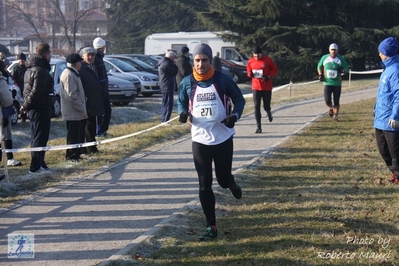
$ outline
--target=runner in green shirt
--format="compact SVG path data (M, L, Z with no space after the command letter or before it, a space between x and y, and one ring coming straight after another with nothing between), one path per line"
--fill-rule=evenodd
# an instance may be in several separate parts
M324 96L326 105L330 108L329 111L329 115L333 117L334 121L338 122L339 104L340 97L341 93L341 86L342 82L341 75L349 72L349 68L347 63L343 56L338 54L338 46L336 43L332 43L329 47L329 54L323 55L318 64L317 68L319 76L319 80L324 82Z

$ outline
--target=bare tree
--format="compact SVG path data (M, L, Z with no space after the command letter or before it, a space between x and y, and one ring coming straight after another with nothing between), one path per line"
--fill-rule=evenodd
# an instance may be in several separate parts
M33 15L31 11L37 9L38 1L31 1L30 5L27 9L26 4L28 3L21 3L17 1L9 0L5 1L7 16L6 20L9 27L12 26L17 30L18 28L22 33L24 32L36 36L42 43L44 40L41 33L42 33L40 22L39 23L40 19Z
M23 19L25 23L28 22L28 30L42 42L52 42L52 47L56 48L56 41L58 41L58 46L61 47L66 43L69 51L76 50L76 40L85 34L80 31L85 27L88 22L87 19L91 11L97 10L101 7L93 6L83 10L79 5L79 0L44 0L42 1L36 0L28 2L32 5L31 8L26 9L24 6L27 2L26 1L5 0L8 8L14 15L12 19L16 21Z

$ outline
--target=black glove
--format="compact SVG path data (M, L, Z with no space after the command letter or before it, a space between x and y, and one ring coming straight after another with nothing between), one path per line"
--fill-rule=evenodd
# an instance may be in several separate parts
M179 118L179 122L182 123L186 123L188 118L188 113L186 111L182 111L184 112L180 113Z
M263 76L263 80L266 82L271 78L268 76Z
M319 75L319 78L318 76L319 81L322 81L320 82L324 81L324 75Z
M2 123L3 127L7 127L7 126L9 122L8 118L3 118L3 119Z
M253 78L254 78L254 74L251 70L250 72L250 77Z
M234 127L236 122L237 122L237 116L235 115L231 115L227 117L220 122L223 123L227 126L227 127L232 128Z

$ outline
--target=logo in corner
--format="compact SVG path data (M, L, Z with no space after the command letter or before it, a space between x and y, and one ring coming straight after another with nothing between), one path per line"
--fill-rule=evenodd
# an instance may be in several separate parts
M34 258L34 234L8 234L8 258Z

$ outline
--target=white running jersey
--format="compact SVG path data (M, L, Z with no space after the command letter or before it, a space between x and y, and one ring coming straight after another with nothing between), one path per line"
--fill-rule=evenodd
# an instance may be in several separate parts
M235 128L229 128L223 123L220 122L227 117L227 111L213 83L210 87L203 88L197 85L194 96L192 100L192 108L191 112L192 116L192 123L191 132L193 141L206 145L216 145L225 141L235 134Z

